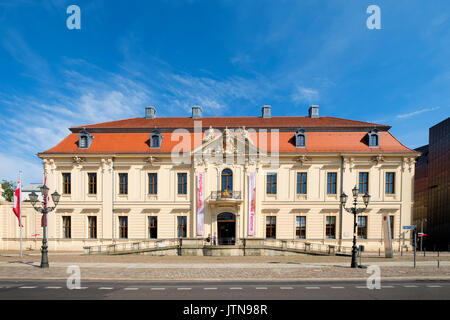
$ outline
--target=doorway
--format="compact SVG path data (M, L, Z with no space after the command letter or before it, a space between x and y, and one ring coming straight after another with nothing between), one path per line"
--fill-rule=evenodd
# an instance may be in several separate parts
M236 221L235 215L231 213L226 212L218 215L217 219L218 241L218 245L235 245L235 231Z

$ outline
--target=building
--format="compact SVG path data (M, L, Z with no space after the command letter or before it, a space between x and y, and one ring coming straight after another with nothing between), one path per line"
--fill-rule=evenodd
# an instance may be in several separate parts
M419 231L423 231L426 235L423 240L423 246L429 250L439 249L447 251L450 247L450 199L449 195L450 183L450 117L429 129L429 144L417 149L421 154L417 161L414 191L416 200L414 204L414 217L413 222L417 226Z
M405 239L402 226L411 224L415 159L419 153L404 146L389 132L390 126L323 116L319 116L319 106L311 106L307 116L287 117L271 117L271 106L263 106L261 116L249 117L203 117L201 107L193 106L191 117L160 118L156 116L156 107L146 107L144 117L101 123L70 128L71 133L56 146L38 155L42 160L50 192L57 191L62 194L58 208L48 216L49 250L81 250L85 246L138 241L147 239L200 238L217 235L219 245L237 245L245 238L280 239L351 247L353 234L353 216L341 208L340 195L344 192L350 196L346 206L351 206L352 187L357 186L361 197L366 192L372 196L366 211L359 216L358 243L365 245L366 250L384 250L382 234L382 220L389 216L395 251L410 247L410 242ZM12 215L3 209L0 223L3 227L0 243L4 249L17 248L17 227ZM30 210L25 213L29 225L26 234L41 232L40 216L34 212L28 203Z
M21 196L22 194L22 199L26 201L29 200L29 195L33 192L35 192L38 196L38 200L41 201L43 200L40 189L40 187L44 184L40 183L31 183L27 185L22 187L22 191Z

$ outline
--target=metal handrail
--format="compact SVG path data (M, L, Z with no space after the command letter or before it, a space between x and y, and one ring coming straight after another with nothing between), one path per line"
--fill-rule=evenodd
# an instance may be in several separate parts
M179 238L170 238L166 239L148 239L132 242L114 243L103 245L84 247L86 252L90 254L95 253L99 254L104 253L111 253L151 249L155 249L165 247L182 246L181 242ZM262 241L261 245L268 247L277 248L298 250L308 252L329 253L327 254L338 253L351 253L351 247L346 247L339 245L333 245L309 242L302 240L261 239ZM222 238L217 240L217 245L231 245L246 246L246 241L242 241L245 239L227 238ZM212 242L208 243L202 238L195 239L185 239L191 244L199 247L212 244Z
M241 196L241 191L228 191L228 189L225 193L225 191L213 191L212 190L210 199L213 200L223 200L230 199L241 200L242 194Z

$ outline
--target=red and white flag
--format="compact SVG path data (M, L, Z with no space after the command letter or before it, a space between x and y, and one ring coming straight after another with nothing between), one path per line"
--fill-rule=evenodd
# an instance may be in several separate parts
M19 226L23 227L23 225L21 223L21 182L19 179L17 186L17 188L14 193L14 202L13 211L17 217L18 218Z

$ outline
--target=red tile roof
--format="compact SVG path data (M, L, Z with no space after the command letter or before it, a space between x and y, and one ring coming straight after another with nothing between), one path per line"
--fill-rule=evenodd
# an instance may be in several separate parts
M88 149L78 149L78 133L72 133L57 145L42 154L147 154L170 153L175 149L181 151L193 150L202 143L203 133L189 133L179 134L168 132L161 132L163 138L161 148L157 149L150 148L149 144L151 128L146 132L93 132L94 139ZM296 148L294 141L295 131L287 132L278 132L279 141L278 146L278 153L303 153L308 152L312 153L331 152L392 153L415 152L404 146L387 131L380 131L379 148L370 148L365 140L368 131L354 130L345 130L307 131L306 148ZM250 138L257 147L268 152L276 151L276 147L272 145L272 134L250 132ZM226 118L213 125L214 129L226 123ZM257 122L239 122L249 128ZM362 123L344 119L340 124L345 123L349 125L353 123ZM118 121L113 123L120 126L127 122L130 126L129 120L123 120L122 124ZM285 118L287 124L296 122L289 118ZM321 126L330 122L329 118L322 121ZM135 125L145 124L136 120L131 122ZM84 127L93 128L103 124ZM276 118L272 123L278 123ZM240 121L244 118L235 118ZM111 122L107 126L111 127Z
M171 128L194 128L194 122L198 122L204 128L208 128L211 126L214 128L223 128L227 127L232 128L240 127L253 128L296 128L300 127L307 128L349 128L354 127L377 128L387 130L391 127L389 126L378 124L331 117L321 117L317 118L303 117L273 117L269 118L253 117L204 117L200 119L195 119L187 117L167 117L150 119L142 118L134 118L88 125L69 128L76 132L83 128L90 129L130 129Z

